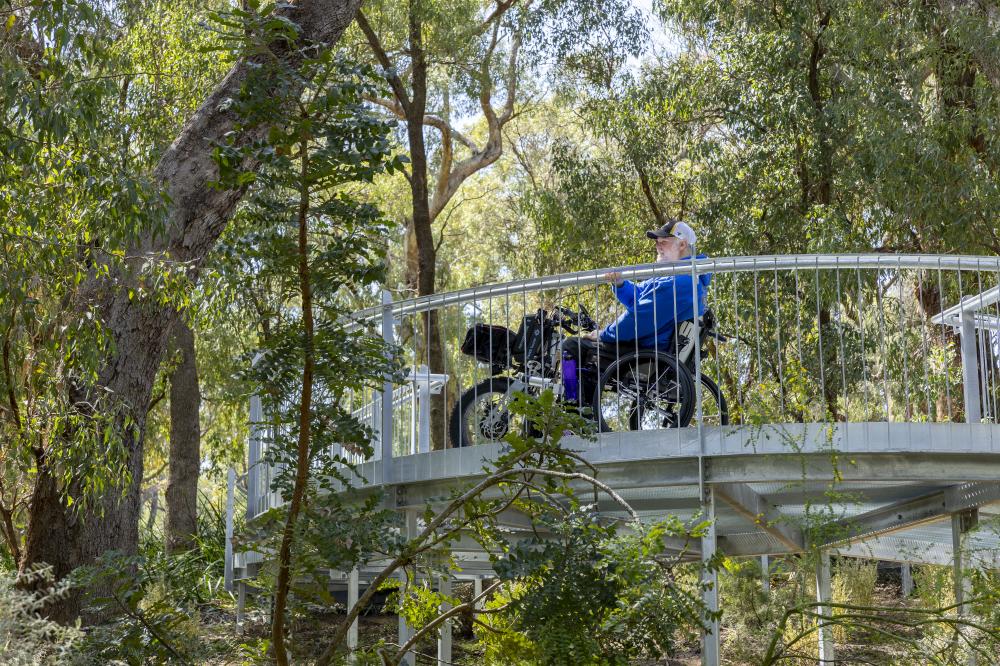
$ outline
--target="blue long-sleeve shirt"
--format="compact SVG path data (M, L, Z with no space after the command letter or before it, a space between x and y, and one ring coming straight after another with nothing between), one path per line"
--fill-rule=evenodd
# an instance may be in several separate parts
M625 280L620 287L612 285L613 292L626 309L617 320L600 331L599 340L605 343L628 342L640 348L661 348L665 350L672 341L676 322L694 318L694 291L692 287L692 275L686 272L678 275L653 278L637 284ZM698 316L704 315L706 290L711 280L711 273L698 275Z

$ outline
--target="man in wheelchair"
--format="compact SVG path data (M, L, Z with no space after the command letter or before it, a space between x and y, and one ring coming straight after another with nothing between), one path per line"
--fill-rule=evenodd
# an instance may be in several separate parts
M563 346L565 357L575 362L578 390L575 398L581 406L590 406L592 398L599 401L601 395L595 391L605 384L614 384L618 393L629 392L629 413L622 416L634 427L647 399L633 395L637 386L654 391L676 389L676 381L668 378L677 374L677 370L666 372L660 367L665 354L687 364L695 341L675 336L679 324L706 314L705 295L712 274L700 274L694 286L692 274L688 273L652 278L636 284L624 279L620 272L611 272L604 275L624 309L616 321L598 330L565 340ZM696 233L687 223L673 220L658 229L645 232L647 237L655 242L656 263L670 263L690 259L696 244ZM627 388L621 381L622 373L631 375L631 383ZM627 356L632 364L627 368L617 367ZM615 378L607 378L604 369L613 367Z

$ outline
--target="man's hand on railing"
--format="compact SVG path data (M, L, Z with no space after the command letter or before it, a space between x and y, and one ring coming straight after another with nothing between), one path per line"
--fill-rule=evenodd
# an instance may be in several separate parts
M612 271L605 274L604 279L608 282L612 284L616 287L621 287L624 282L621 272L616 271Z

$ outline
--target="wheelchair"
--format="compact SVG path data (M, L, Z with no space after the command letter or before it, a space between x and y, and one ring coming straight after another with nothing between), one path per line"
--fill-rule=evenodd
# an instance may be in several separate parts
M713 314L709 308L700 319L697 328L692 320L678 322L673 341L663 349L638 349L622 353L600 370L593 395L592 410L601 432L687 427L696 414L698 395L696 388L696 374L702 391L702 423L706 425L729 425L728 404L717 383L703 372L697 373L696 332L702 359L706 355L705 345L710 338L724 343L728 339L717 331Z
M499 442L513 429L532 435L530 426L509 411L511 395L520 392L536 394L545 388L555 388L566 406L591 407L589 417L595 420L600 431L656 429L688 426L695 416L697 403L696 380L695 326L693 320L678 323L673 341L663 349L609 350L599 353L597 359L586 359L578 366L580 390L574 399L565 395L567 377L561 364L568 336L597 329L597 325L581 305L578 312L562 307L526 315L516 332L502 326L479 323L468 329L460 351L489 367L490 376L463 392L453 408L449 421L449 435L453 446L461 447L483 442ZM725 398L712 378L700 372L700 387L707 395L702 398L703 422L710 425L728 425L729 419ZM706 310L697 328L704 355L704 345L710 337L723 342L727 339L717 332L711 310Z

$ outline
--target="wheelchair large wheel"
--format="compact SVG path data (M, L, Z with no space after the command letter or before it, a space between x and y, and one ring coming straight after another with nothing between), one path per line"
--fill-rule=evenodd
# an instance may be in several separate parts
M531 434L532 430L523 416L515 415L510 412L509 407L514 392L511 387L513 380L507 377L491 377L464 392L452 411L449 427L452 446L456 448L478 444L500 442L511 430L525 434Z
M705 426L729 425L728 404L720 388L714 380L702 372L700 378L702 390L702 421Z
M593 407L601 432L686 427L691 421L694 412L696 396L693 379L689 370L670 355L650 350L632 353L610 364L602 374L595 394Z

